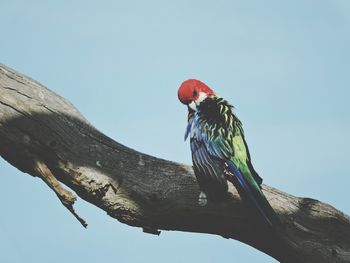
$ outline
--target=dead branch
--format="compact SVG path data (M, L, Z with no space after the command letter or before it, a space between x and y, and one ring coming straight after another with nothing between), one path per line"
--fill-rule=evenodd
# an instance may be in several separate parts
M230 187L230 197L225 201L218 203L209 202L205 207L198 205L198 187L191 167L143 154L121 145L97 130L66 100L35 81L3 65L0 65L0 155L11 164L26 173L42 178L49 187L54 191L61 201L84 226L86 222L73 211L74 195L63 187L59 182L63 183L82 198L104 210L111 216L131 226L142 227L145 232L159 234L159 230L173 230L215 234L239 240L260 250L283 262L350 262L350 217L326 204L313 199L295 197L271 187L264 185L263 190L282 222L282 227L274 232L264 227L252 216L249 208L242 202L234 187Z

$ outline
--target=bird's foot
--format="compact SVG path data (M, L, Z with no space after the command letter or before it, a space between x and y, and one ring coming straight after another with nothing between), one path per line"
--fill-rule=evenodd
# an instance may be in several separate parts
M205 193L204 192L200 192L198 199L198 204L201 206L205 206L207 203L207 197Z

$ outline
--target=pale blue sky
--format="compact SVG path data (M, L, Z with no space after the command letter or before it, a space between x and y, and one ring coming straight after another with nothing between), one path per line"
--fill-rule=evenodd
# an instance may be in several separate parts
M187 110L177 100L177 88L182 81L191 77L199 78L236 106L236 112L242 121L255 166L267 184L296 195L321 199L350 215L349 190L350 179L347 166L350 160L350 103L350 2L346 0L318 1L182 1L0 1L0 21L1 27L0 62L32 77L69 100L100 130L123 144L152 155L191 164L189 145L183 141ZM0 159L1 184L0 189L0 262L8 263L27 262L170 262L249 262L275 262L272 258L239 242L209 235L174 232L164 232L158 237L142 233L141 229L128 227L107 216L104 212L79 199L76 209L89 223L88 230L83 229L40 180L21 173Z

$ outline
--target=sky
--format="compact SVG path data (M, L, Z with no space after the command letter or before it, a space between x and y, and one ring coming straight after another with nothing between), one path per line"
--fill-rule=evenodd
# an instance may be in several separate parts
M182 141L186 122L186 109L177 99L177 89L183 80L198 77L235 106L237 114L243 123L254 166L267 184L297 196L314 198L328 203L350 215L349 190L350 179L346 165L350 160L350 88L350 2L346 0L295 1L259 0L235 1L229 0L203 1L129 1L38 1L0 0L0 21L1 27L0 62L30 76L73 103L94 126L117 141L142 152L174 161L191 164L189 144ZM211 235L168 231L163 231L159 237L143 233L141 229L127 226L107 216L105 212L82 200L78 200L76 210L90 225L85 230L61 204L53 192L41 181L19 171L0 159L0 262L8 263L31 262L135 262L250 262L277 262L267 255L239 242Z

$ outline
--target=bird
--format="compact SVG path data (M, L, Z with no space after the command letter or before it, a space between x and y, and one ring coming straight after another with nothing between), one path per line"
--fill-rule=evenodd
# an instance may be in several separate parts
M188 121L185 133L185 140L190 136L190 145L194 172L200 188L199 201L199 205L205 206L209 200L218 201L225 199L228 195L228 182L232 183L237 189L242 199L246 200L268 226L273 226L277 220L275 213L262 191L262 179L255 170L251 162L251 158L244 134L241 122L233 111L234 107L221 97L217 95L211 88L201 81L196 79L188 79L181 84L178 90L178 99L188 107Z

